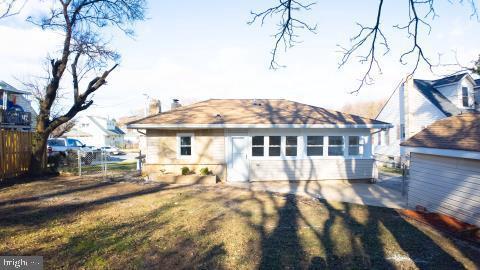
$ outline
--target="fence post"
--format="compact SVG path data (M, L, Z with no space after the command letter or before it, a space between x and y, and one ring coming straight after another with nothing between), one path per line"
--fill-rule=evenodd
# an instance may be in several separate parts
M79 177L80 176L82 176L82 172L81 159L81 155L80 150L77 150L78 166Z
M103 161L103 171L104 179L106 179L107 175L107 158L106 151L102 151Z

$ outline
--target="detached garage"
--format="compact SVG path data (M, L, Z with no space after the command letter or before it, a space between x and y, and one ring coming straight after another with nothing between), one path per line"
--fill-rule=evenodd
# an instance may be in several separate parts
M410 155L410 176L408 192L408 206L413 208L419 206L424 207L430 212L435 212L451 216L468 223L480 226L480 113L466 113L440 120L429 126L405 142L401 144Z

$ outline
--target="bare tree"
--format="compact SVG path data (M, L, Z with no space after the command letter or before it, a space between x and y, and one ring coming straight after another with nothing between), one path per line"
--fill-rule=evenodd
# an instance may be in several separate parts
M339 46L341 50L342 54L339 64L339 69L356 57L361 64L366 64L366 69L364 70L358 86L352 93L358 92L363 86L371 84L373 81L372 73L382 73L379 59L390 51L387 38L382 24L385 0L378 0L378 4L376 7L376 16L373 21L373 24L369 25L358 23L359 29L358 33L351 38L349 46ZM420 64L425 64L431 69L439 63L433 64L427 53L420 42L423 36L429 34L431 30L430 21L439 16L435 10L436 1L432 0L404 0L408 7L407 20L405 24L399 24L392 26L399 31L405 31L407 34L407 38L410 43L410 48L400 54L399 59L402 64L407 65L409 59L413 59L413 65L411 71L411 75L417 70ZM260 12L252 12L253 16L251 23L261 19L262 25L266 19L272 17L279 16L278 20L279 31L275 35L276 39L272 53L271 68L275 68L279 66L276 61L279 44L283 41L286 49L292 46L298 37L295 31L298 28L303 28L314 32L315 27L311 27L298 16L299 11L308 11L315 2L309 2L312 0L299 0L295 1L283 0L279 0L279 4ZM458 4L466 2L471 6L471 12L470 16L478 21L477 7L474 0L457 0Z
M133 35L132 25L137 21L143 20L146 6L145 0L54 0L47 16L38 18L29 16L28 21L42 28L63 32L63 41L62 48L58 53L58 57L51 57L49 63L48 74L45 78L46 83L38 96L39 108L30 172L35 173L43 171L46 163L45 159L46 143L49 136L55 129L69 121L80 112L89 108L93 103L92 95L106 83L106 79L114 69L119 65L115 63L119 58L119 54L109 47L107 42L103 40L104 28L110 26L116 27L128 35ZM71 87L73 102L63 115L52 115L52 107L59 97L60 84L70 72L72 83Z
M71 120L60 125L55 129L52 132L50 136L56 138L63 136L66 133L73 129L77 123L78 122L74 119Z
M16 15L20 12L24 5L25 5L26 1L10 0L0 0L0 19L1 19L15 15Z
M315 2L301 3L301 0L279 0L278 5L259 12L251 12L253 18L247 23L251 25L258 21L263 25L268 17L279 16L278 30L274 35L275 42L271 53L272 55L270 66L271 69L275 69L282 66L278 64L276 57L278 53L278 50L282 48L285 50L292 47L297 43L298 43L296 31L302 29L314 33L316 29L316 25L313 26L303 21L297 17L297 14L303 11L309 11L314 3Z

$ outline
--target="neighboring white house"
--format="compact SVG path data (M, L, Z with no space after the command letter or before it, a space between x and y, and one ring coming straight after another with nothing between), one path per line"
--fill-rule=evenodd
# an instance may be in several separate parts
M375 177L375 166L372 152L371 133L373 129L389 128L391 124L287 100L255 99L211 99L175 109L138 120L128 124L128 128L146 130L147 142L145 171L151 175L167 172L179 174L181 168L186 166L196 171L205 167L212 171L219 179L230 181L313 180L338 179L370 179Z
M376 133L374 152L378 159L385 159L398 162L404 154L401 150L400 143L414 135L430 124L440 119L460 114L461 112L475 110L478 106L475 101L475 89L479 89L474 79L467 73L463 73L436 80L406 79L396 88L376 118L376 120L392 123L394 127L391 129Z
M84 116L78 118L75 127L71 130L63 135L63 137L75 138L79 140L85 144L89 146L94 146L98 147L107 146L114 146L122 148L124 147L124 133L116 124L115 120L97 116Z
M27 98L31 93L17 89L5 82L0 80L0 126L5 129L26 130L33 130L35 127L37 114L33 108L29 99Z
M406 141L402 143L402 148L410 158L410 172L408 192L408 206L413 208L417 206L425 207L429 211L445 214L474 225L480 226L480 113L474 113L470 112L440 120L429 126Z

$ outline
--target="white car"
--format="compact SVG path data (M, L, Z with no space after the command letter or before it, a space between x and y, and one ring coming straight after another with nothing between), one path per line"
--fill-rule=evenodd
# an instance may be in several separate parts
M107 154L112 155L119 155L124 153L119 149L117 147L111 146L102 146L104 147L100 147L99 149L106 152Z

